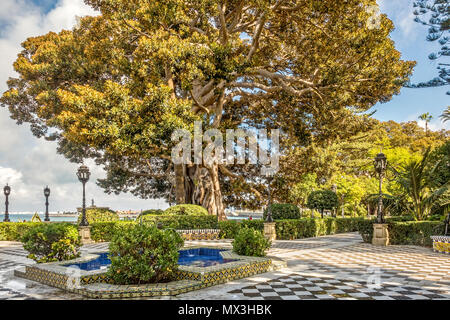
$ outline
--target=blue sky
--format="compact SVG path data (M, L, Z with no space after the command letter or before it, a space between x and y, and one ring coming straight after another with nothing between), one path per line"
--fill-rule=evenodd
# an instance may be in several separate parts
M42 211L44 207L43 188L48 184L52 190L50 201L50 211L74 210L79 205L80 199L73 195L81 192L80 184L75 175L77 165L70 163L57 153L55 143L38 139L31 134L28 125L17 126L9 117L9 111L5 108L0 108L0 182L0 187L7 182L12 186L10 205L10 211ZM12 65L20 49L20 43L28 37L71 28L75 23L75 16L97 14L81 0L1 0L2 9L0 13L0 93L6 90L6 80L11 76L15 76ZM418 61L412 80L414 82L426 81L437 76L436 63L427 59L428 55L437 48L426 41L427 27L413 22L412 7L412 0L379 0L381 12L387 14L397 27L391 36L404 59ZM419 115L425 112L429 112L435 117L429 126L433 129L450 129L450 123L444 124L438 118L446 106L450 105L450 97L444 93L450 88L407 89L403 88L399 96L394 96L390 102L374 106L375 113L374 117L381 120L393 120L398 122L416 120ZM92 172L91 180L87 186L88 199L93 198L98 206L108 206L117 210L157 208L164 208L168 205L160 200L146 200L138 199L129 194L107 195L93 181L104 176L102 168L88 162Z
M396 47L401 53L404 60L413 60L417 62L411 81L413 83L421 82L429 80L437 76L437 72L436 68L438 61L432 61L428 59L428 55L439 47L434 43L430 43L425 40L427 33L428 27L422 25L413 21L414 18L412 4L413 0L379 0L380 10L387 15L393 21L396 28L391 34L391 38L395 41ZM416 89L402 88L400 95L394 96L390 102L383 104L377 104L373 109L377 110L374 117L382 121L393 120L398 122L416 120L419 115L426 112L430 112L434 117L431 124L431 129L437 129L441 128L450 129L450 124L441 122L439 116L450 103L450 96L445 93L450 90L447 85L445 87Z

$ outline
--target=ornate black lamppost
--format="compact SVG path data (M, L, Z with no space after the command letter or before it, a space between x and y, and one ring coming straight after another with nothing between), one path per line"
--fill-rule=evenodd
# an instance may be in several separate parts
M48 198L50 194L50 189L47 185L44 189L44 195L46 199L45 206L46 206L45 217L44 221L50 221L48 209L49 204L48 202Z
M9 187L8 184L4 187L4 193L6 198L5 205L5 216L3 221L6 222L10 222L9 215L8 207L9 205L8 197L10 194L11 190L10 185Z
M273 178L274 177L270 176L267 178L268 184L268 202L267 213L266 222L273 222L272 213L272 208L271 206L272 202L271 187L271 183Z
M83 192L82 213L82 217L80 222L80 226L88 226L89 224L86 218L86 208L85 189L85 185L86 183L89 179L90 175L89 168L83 164L79 168L77 172L77 176L80 182L82 183L83 187Z
M375 171L378 173L379 177L379 195L378 202L377 219L377 223L381 224L384 223L383 213L382 188L382 184L383 176L387 166L387 160L386 156L382 153L379 153L375 158L374 163Z

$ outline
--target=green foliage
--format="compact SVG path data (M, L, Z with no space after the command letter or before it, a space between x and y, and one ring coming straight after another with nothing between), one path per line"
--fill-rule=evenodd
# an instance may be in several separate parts
M395 219L385 219L388 226L389 238L390 244L397 245L406 245L431 246L432 242L429 236L436 235L442 235L444 232L444 225L442 222L434 221L395 221ZM373 235L373 224L377 221L373 220L364 220L359 223L358 230L362 237L364 242L371 243Z
M278 204L271 204L270 209L271 207L272 217L274 219L297 219L301 217L300 211L298 207L296 205L292 204L280 204L276 203ZM267 212L268 208L267 207L264 211L263 218L265 220L267 216Z
M364 242L369 243L373 242L372 241L373 235L373 224L375 221L375 219L366 219L359 222L357 231L359 232Z
M87 209L86 210L86 217L89 224L97 222L98 222L118 221L120 219L118 214L114 211L108 209L94 208L89 208ZM78 217L78 223L80 223L81 219L81 211Z
M0 225L0 241L20 241L20 240L25 233L29 230L34 227L42 224L43 223L27 222L1 222Z
M149 209L144 211L140 214L141 216L148 215L160 215L164 214L165 211L161 209Z
M370 190L374 190L376 193L376 187L374 188L372 180L361 177L355 177L354 175L340 174L342 175L333 180L333 182L336 186L336 193L338 197L339 204L341 208L344 207L345 211L348 211L353 214L358 211L358 207L362 200L365 194Z
M399 216L407 214L407 209L404 197L393 196L389 194L382 194L383 211L385 215L395 216ZM371 194L367 195L365 201L373 208L377 208L379 199L379 194Z
M95 222L90 224L91 228L91 239L97 242L103 241L107 242L111 241L112 237L113 237L114 233L118 232L119 229L126 232L126 228L134 226L134 221L110 221L108 222Z
M218 227L218 222L216 216L206 215L175 215L171 216L163 215L147 215L142 217L142 221L143 223L156 225L160 224L163 228L184 229L214 229ZM139 220L135 222L140 222L140 218Z
M164 215L193 215L195 216L208 215L208 212L204 207L196 205L188 204L179 204L181 205L176 205L169 208L164 211Z
M250 228L243 227L239 230L234 239L232 243L234 252L240 255L249 256L254 256L261 257L265 256L265 251L269 249L272 243L267 239L264 236L260 231Z
M280 220L276 222L276 229L277 239L284 240L289 240L313 237L339 233L352 232L357 231L359 223L365 219L361 218L332 218L318 219L304 218L306 219L288 220Z
M249 228L257 230L262 232L264 228L264 221L260 220L244 220L240 221L232 220L225 221L221 221L218 223L220 231L219 237L222 239L234 239L239 231L243 228Z
M318 188L316 181L317 177L317 173L307 173L309 174L304 174L301 178L300 182L294 184L289 190L289 200L298 205L305 206L307 201L307 198L310 193Z
M444 111L440 117L444 123L445 122L450 121L450 106L448 106Z
M437 203L442 207L446 207L450 205L450 180L437 186L436 177L436 171L440 166L443 159L439 160L438 163L432 163L432 159L430 156L430 149L428 149L423 156L421 160L416 161L414 160L409 162L396 172L396 181L406 196L407 205L406 206L410 214L414 216L416 220L420 221L426 219L431 213L433 208ZM448 166L447 162L444 166Z
M428 166L427 170L429 175L429 178L434 188L439 188L449 183L450 181L450 140L447 140L443 145L435 149L430 153Z
M116 232L113 236L109 245L111 265L108 271L108 276L117 284L137 284L166 282L174 279L174 275L178 268L178 251L183 245L183 240L179 234L173 230L160 230L155 227L136 224L128 228L127 232Z
M432 241L430 236L435 235L442 235L444 232L444 226L442 222L430 221L410 221L408 222L395 222L389 223L389 235L390 243L394 245L409 245L428 246L432 246Z
M364 128L356 114L364 112L379 102L385 102L398 93L411 74L415 62L403 60L389 36L395 25L385 16L381 14L379 28L369 28L367 24L371 14L367 9L376 4L375 0L326 1L308 0L298 6L293 1L276 4L272 1L249 1L243 5L238 1L174 1L84 0L100 14L83 17L76 28L29 38L22 42L22 49L13 66L18 75L8 81L8 89L1 98L0 103L8 107L12 118L19 123L30 123L34 135L57 141L59 151L71 160L90 157L106 165L107 176L99 184L109 192L129 191L142 197L170 197L170 184L159 177L167 177L173 130L181 128L192 130L194 120L204 120L206 130L212 127L222 129L243 126L265 126L268 119L284 133L286 147L315 145L357 132ZM231 195L238 190L248 194L258 189L245 182L257 180L257 175L250 174L242 179L234 179L227 190ZM202 181L189 181L184 191L196 189ZM239 169L229 166L235 173ZM230 202L237 198L229 196Z
M331 218L319 219L304 218L300 219L276 220L276 227L277 239L286 240L299 239L309 237L314 237L331 234L357 231L359 223L365 219L361 218ZM264 221L260 220L244 220L240 222L236 221L223 221L219 222L220 233L219 237L223 239L231 239L235 238L239 231L244 228L253 229L262 232L264 227Z
M25 249L29 252L28 258L32 259L39 263L68 260L76 258L80 255L79 250L80 243L78 231L76 225L65 223L52 223L48 224L40 224L32 227L25 233L21 240Z
M307 201L307 208L314 209L320 211L323 218L323 210L331 210L338 207L339 203L338 202L337 194L329 190L318 190L320 191L315 191L309 194Z

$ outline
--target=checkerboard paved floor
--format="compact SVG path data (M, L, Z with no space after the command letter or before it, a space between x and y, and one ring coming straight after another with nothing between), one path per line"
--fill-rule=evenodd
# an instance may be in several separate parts
M239 294L252 299L277 300L385 300L434 300L439 299L443 300L450 299L450 292L443 290L428 290L417 287L396 285L392 284L375 285L364 281L357 281L341 280L330 277L318 277L308 276L296 273L292 273L281 277L252 285L229 291L230 294Z
M267 255L281 258L287 261L287 268L281 270L234 281L193 292L186 293L175 297L162 297L162 299L253 299L257 300L270 299L333 299L341 300L366 299L375 300L450 299L450 256L435 253L429 248L413 246L398 246L378 247L363 243L359 235L355 233L348 233L323 237L286 241L274 241ZM13 269L35 262L26 258L27 254L20 244L0 242L0 299L82 299L82 297L72 294L31 281L14 277ZM185 246L218 246L231 248L231 240L216 240L212 241L186 241ZM81 251L93 253L108 249L108 243L97 243L83 246Z

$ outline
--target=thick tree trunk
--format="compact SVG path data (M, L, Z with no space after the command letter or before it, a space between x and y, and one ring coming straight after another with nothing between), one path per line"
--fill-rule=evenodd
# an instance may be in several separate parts
M200 165L179 165L175 166L176 186L176 192L177 204L194 204L202 206L207 209L209 214L218 216L219 221L225 220L224 208L223 204L218 172L218 166L215 164L208 168Z
M184 183L185 185L185 175L184 170L185 172L185 166L182 164L175 164L174 166L175 180L175 191L176 203L178 204L182 204L186 203L185 192Z

